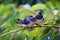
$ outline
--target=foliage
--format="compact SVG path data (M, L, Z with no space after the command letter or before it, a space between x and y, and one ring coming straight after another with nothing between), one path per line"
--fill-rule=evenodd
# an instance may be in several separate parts
M16 5L14 4L5 5L4 3L8 4L9 2L4 0L2 4L0 4L0 36L3 34L7 33L12 30L16 30L23 27L22 26L21 24L17 24L16 21L17 18L22 18L20 19L27 17L31 12L35 14L35 10L39 9L43 7L39 7L33 5L32 8L34 11L28 10L21 8L16 8L12 5ZM58 31L55 31L58 29L53 28L49 28L41 27L43 28L37 27L35 28L31 31L29 31L29 28L23 29L25 30L20 30L16 32L13 32L7 35L0 37L0 40L44 40L44 38L49 36L50 35L51 35L51 39L54 40L55 40L59 39L60 35L59 37ZM51 9L58 8L60 8L60 4L59 6L60 3L56 0L49 0L51 1L47 1L44 5L44 7L42 4L41 6L43 6L44 10L43 17L44 15L44 21L40 24L42 25L46 25L44 24L51 25L60 24L60 12L59 12L55 15L53 15L50 11L49 9L48 11L48 7L49 5ZM13 0L9 1L11 2ZM37 5L40 6L39 4ZM1 1L2 3L2 0ZM20 6L21 6L21 5L20 4ZM35 9L35 8L36 8L37 9Z

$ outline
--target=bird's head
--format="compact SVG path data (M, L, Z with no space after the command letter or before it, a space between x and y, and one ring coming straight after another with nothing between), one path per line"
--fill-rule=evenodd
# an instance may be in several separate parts
M41 15L43 12L43 10L39 10L35 13L38 15Z

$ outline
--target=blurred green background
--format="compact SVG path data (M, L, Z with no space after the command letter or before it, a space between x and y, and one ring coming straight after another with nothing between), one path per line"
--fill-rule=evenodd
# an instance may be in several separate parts
M32 13L35 14L36 10L43 9L44 11L43 15L44 17L44 21L40 24L42 25L46 25L44 24L51 25L59 25L60 23L60 10L57 14L56 12L56 15L50 12L54 11L53 10L57 8L60 9L60 0L0 0L0 35L1 37L0 38L0 40L60 40L60 35L58 31L58 28L47 28L41 27L43 28L37 27L35 28L31 31L29 31L29 28L27 28L23 30L20 29L22 29L22 25L21 24L17 24L16 21L16 19L21 18L21 19L26 17ZM6 35L2 36L1 35L5 34L11 31L12 31L13 31L13 32ZM31 6L29 7L26 8L25 5L27 4ZM15 32L12 30L18 30L18 29L20 30ZM49 7L52 11L51 11L48 9Z

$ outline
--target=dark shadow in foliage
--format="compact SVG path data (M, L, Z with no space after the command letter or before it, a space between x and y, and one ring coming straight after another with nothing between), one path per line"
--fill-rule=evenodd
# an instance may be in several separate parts
M46 0L41 0L42 3L46 3L48 1Z
M38 34L37 36L35 36L31 39L34 40L38 40Z
M35 5L37 2L37 0L33 0L31 5Z
M53 38L53 40L60 40L60 36L59 31L55 31L57 32L54 32L52 36Z
M56 24L60 24L60 17L57 21L56 19Z
M18 0L16 5L18 5L15 7L19 7L19 5L23 4L27 4L26 3L27 0Z
M5 31L6 28L2 27L0 27L0 32L1 34L4 30Z
M50 30L52 28L46 28L43 33L43 35L47 34Z
M31 5L33 0L27 0L26 4L30 4Z
M60 35L58 35L53 39L56 40L60 40Z

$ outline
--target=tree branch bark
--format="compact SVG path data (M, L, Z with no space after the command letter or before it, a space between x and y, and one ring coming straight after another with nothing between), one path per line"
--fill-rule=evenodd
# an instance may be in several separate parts
M60 31L60 24L58 25L42 25L40 26L40 25L32 27L33 28L39 27L43 27L50 28L59 28L59 33ZM16 30L12 30L7 33L0 35L0 37L2 37L11 33L14 33L18 31L23 30L28 28L32 28L31 27L26 27L24 28L20 28Z

